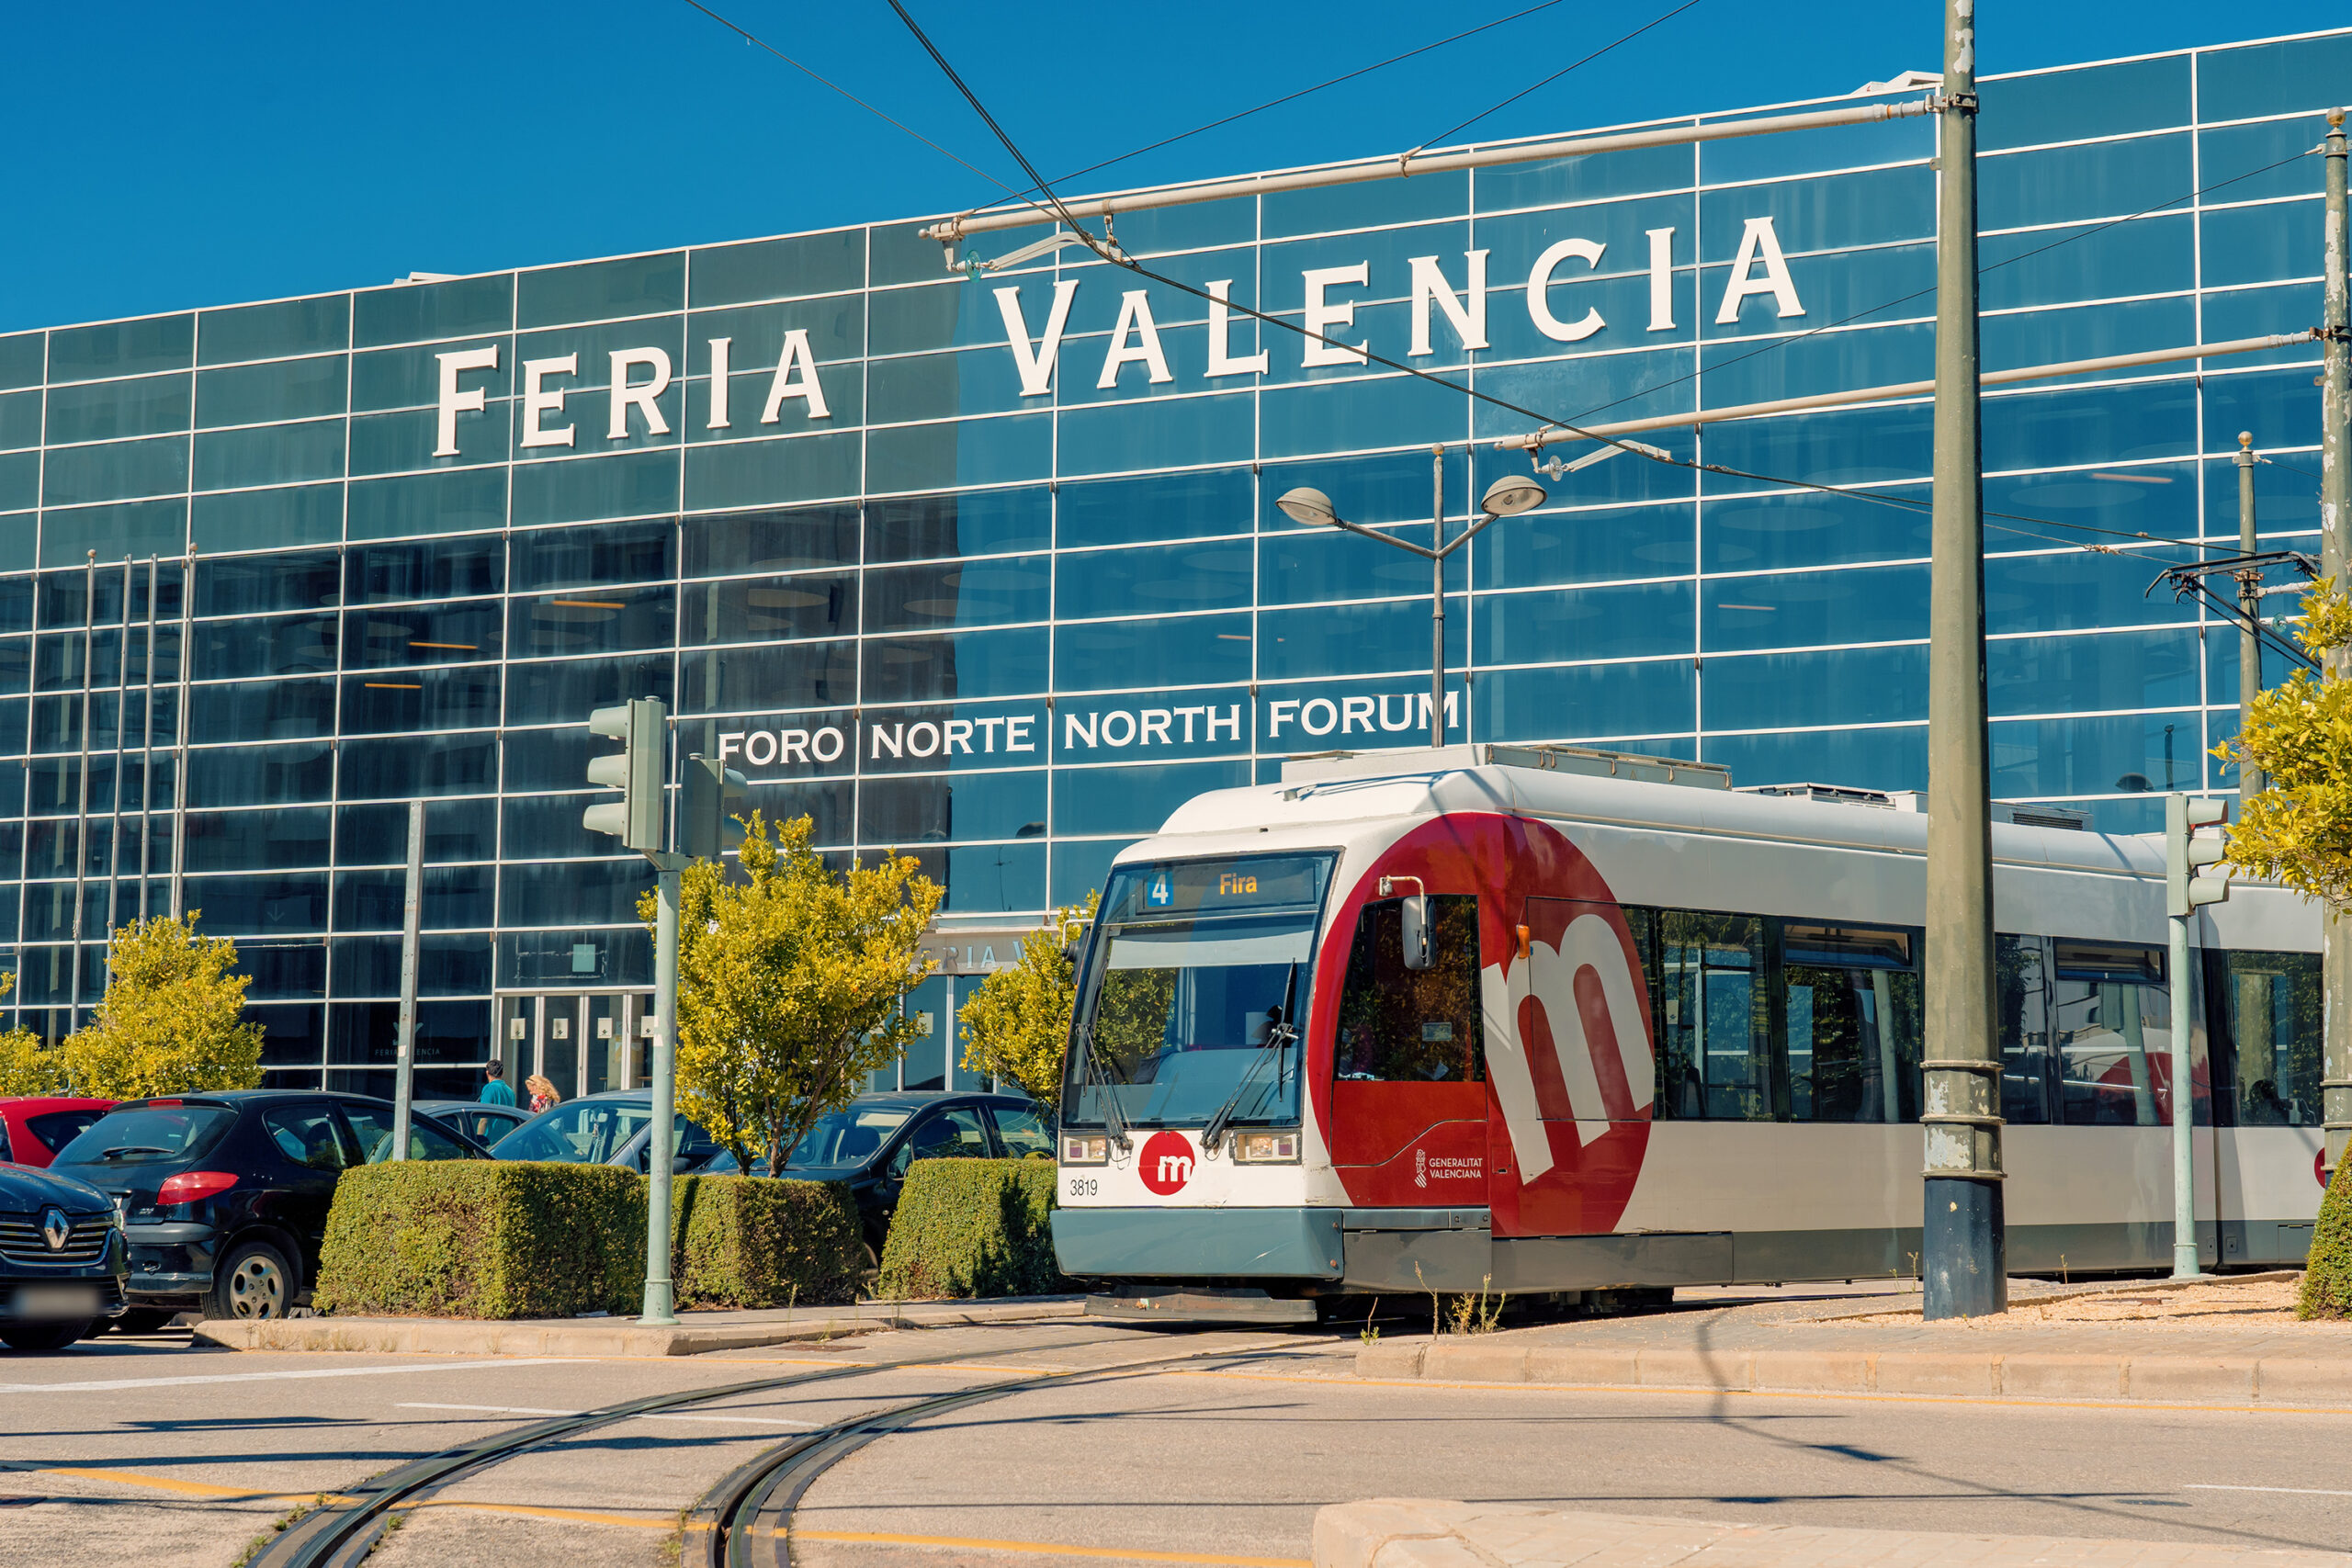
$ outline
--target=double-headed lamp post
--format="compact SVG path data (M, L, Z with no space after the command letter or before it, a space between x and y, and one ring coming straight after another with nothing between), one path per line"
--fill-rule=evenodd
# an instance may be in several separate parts
M1445 744L1445 596L1444 568L1446 559L1498 518L1521 513L1544 502L1547 493L1530 478L1513 475L1495 480L1480 500L1481 517L1451 543L1444 538L1443 447L1433 448L1434 496L1432 548L1340 518L1329 496L1315 488L1295 488L1278 498L1277 506L1300 525L1338 527L1430 559L1432 571L1432 681L1430 718L1431 748Z

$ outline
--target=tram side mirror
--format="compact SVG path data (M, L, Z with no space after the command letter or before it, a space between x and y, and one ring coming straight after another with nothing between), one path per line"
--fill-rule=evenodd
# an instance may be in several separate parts
M1400 931L1404 964L1409 971L1428 970L1432 964L1430 917L1427 894L1418 893L1402 897L1400 908Z
M1087 923L1076 923L1068 928L1068 936L1062 950L1062 957L1075 967L1082 953L1090 929Z

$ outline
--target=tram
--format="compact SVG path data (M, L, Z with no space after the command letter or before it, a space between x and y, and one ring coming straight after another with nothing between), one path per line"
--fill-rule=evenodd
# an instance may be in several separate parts
M1176 1287L1264 1298L1279 1315L1347 1294L1487 1289L1524 1295L1917 1275L1920 1247L1925 816L1916 798L1808 785L1736 791L1723 769L1589 750L1454 746L1438 750L1291 761L1278 783L1202 795L1116 858L1082 953L1061 1106L1054 1239L1064 1271L1144 1297ZM2301 896L2245 879L2195 918L2188 976L2168 975L2161 838L2099 835L2060 808L2013 807L1992 829L2009 1269L2075 1275L2165 1267L2172 1243L2170 985L2190 985L2199 1253L2208 1268L2300 1263L2321 1200L2319 913Z

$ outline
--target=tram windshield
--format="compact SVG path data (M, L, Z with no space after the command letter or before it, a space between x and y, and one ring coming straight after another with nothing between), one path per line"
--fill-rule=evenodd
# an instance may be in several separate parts
M1075 1125L1102 1124L1110 1117L1134 1126L1200 1126L1221 1115L1233 1123L1294 1122L1299 1115L1299 1064L1317 935L1334 857L1321 854L1146 863L1117 868L1102 899L1067 1067L1063 1121Z

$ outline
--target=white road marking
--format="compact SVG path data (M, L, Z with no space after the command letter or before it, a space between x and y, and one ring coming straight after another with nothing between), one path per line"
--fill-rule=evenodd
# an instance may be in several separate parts
M435 1371L489 1368L504 1368L561 1363L571 1358L543 1357L439 1361L431 1363L357 1368L323 1368L243 1373L85 1381L52 1383L0 1383L0 1394L80 1391L109 1391Z
M741 1416L681 1413L649 1413L627 1417L630 1419L706 1422L764 1426L779 1425L811 1428L818 1424L782 1416ZM471 1412L551 1416L567 1416L585 1414L578 1410L463 1404L401 1402L395 1408Z
M2314 1489L2271 1486L2236 1485L2211 1483L2188 1483L2185 1489L2237 1492L2269 1493L2309 1495L2352 1496L2352 1490Z

